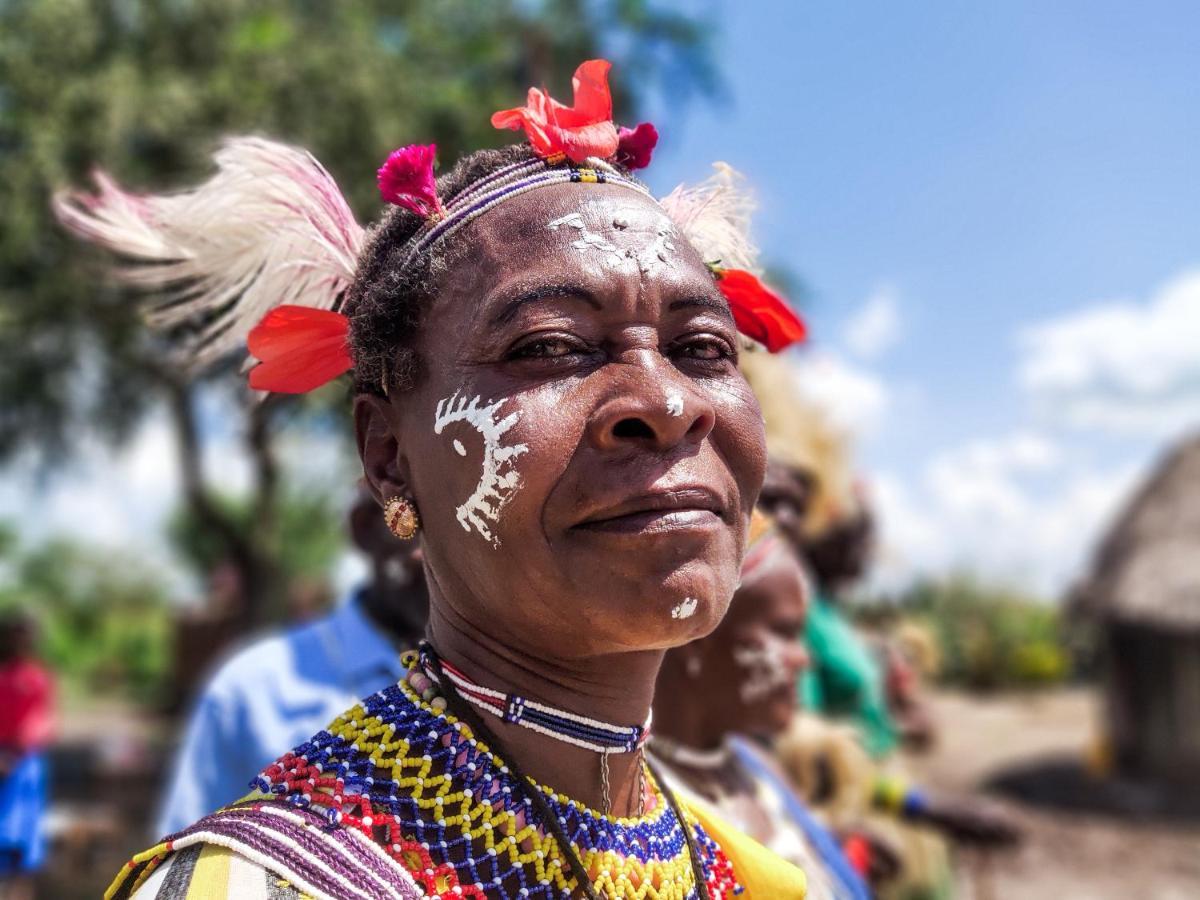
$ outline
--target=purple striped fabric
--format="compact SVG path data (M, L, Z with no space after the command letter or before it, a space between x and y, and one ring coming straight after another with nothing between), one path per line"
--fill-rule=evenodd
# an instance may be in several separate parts
M217 843L260 863L282 878L306 884L323 896L340 900L393 897L402 900L421 900L425 895L407 870L344 828L332 827L318 814L273 801L258 801L228 808L208 816L169 838L173 845L187 844L189 838L200 843Z

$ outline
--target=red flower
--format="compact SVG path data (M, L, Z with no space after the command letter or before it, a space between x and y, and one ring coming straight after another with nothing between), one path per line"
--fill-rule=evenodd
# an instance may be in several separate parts
M623 126L619 128L619 143L614 162L631 170L643 169L649 165L659 137L657 130L653 124L645 122L632 129Z
M349 319L337 312L296 305L284 304L273 309L250 332L247 339L250 354L262 362L249 372L249 384L252 389L280 393L304 393L325 384L353 367L348 343Z
M402 206L426 218L443 212L441 201L437 196L433 165L436 153L436 144L420 145L415 144L398 149L391 154L376 174L381 195L386 202Z
M769 352L775 353L794 343L805 339L807 332L805 324L780 296L768 289L756 276L744 270L714 268L718 287L728 301L739 331L754 340L765 345Z
M612 121L612 104L607 78L611 65L606 59L584 61L577 69L573 78L574 106L568 108L537 88L529 88L526 106L496 112L491 119L492 126L501 129L524 130L536 153L543 158L562 153L574 162L580 163L589 157L610 158L618 149L618 133Z

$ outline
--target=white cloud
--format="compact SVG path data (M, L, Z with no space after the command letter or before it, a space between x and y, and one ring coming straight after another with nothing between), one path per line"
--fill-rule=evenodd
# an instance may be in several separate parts
M843 338L846 345L854 354L864 359L875 359L894 344L900 336L901 330L897 294L892 286L884 285L877 288L845 324Z
M1032 432L1018 432L995 440L978 440L933 456L918 479L906 482L888 471L872 479L872 493L880 516L881 552L875 586L894 590L917 576L962 568L1052 597L1060 595L1067 584L1079 575L1091 550L1141 473L1140 467L1129 465L1100 470L1086 466L1044 437Z
M1190 271L1169 282L1144 303L1125 301L1101 304L1026 328L1018 338L1022 354L1017 379L1045 414L1072 424L1128 434L1168 435L1200 422L1200 271Z
M878 427L890 403L890 395L882 380L873 372L857 366L840 356L828 351L812 350L799 357L796 363L797 380L804 394L825 411L837 426L856 436L872 432Z

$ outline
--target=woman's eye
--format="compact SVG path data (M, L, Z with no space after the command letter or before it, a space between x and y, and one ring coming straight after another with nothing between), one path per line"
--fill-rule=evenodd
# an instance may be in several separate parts
M707 361L718 361L733 357L733 350L726 341L718 338L701 338L691 340L678 346L676 352L686 358Z
M516 358L560 358L582 350L576 343L560 338L544 338L527 343L515 349L512 354Z

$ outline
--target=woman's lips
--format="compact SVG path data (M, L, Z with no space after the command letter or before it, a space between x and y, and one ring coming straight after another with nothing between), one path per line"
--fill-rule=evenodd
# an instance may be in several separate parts
M617 534L665 534L718 528L724 525L722 514L725 505L714 492L702 487L688 487L644 494L594 512L573 527L577 530Z
M628 534L649 533L664 533L713 528L723 524L721 518L709 509L690 509L658 510L648 510L582 523L575 527L580 530Z

